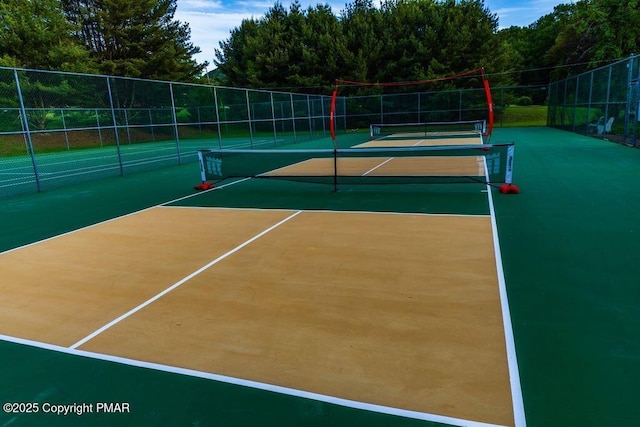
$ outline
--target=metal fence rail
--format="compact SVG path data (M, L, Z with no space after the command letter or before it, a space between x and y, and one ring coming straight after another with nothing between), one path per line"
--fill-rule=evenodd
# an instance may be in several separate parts
M549 94L548 126L627 144L637 146L638 110L640 99L640 56L631 56L628 58L600 68L550 84Z
M476 120L487 118L487 103L484 88L435 91L427 91L412 93L376 95L364 96L350 96L345 99L345 128L350 129L367 129L371 123L379 123L384 124ZM496 116L496 126L502 126L506 110L510 108L544 106L546 102L548 86L508 86L491 88Z
M0 197L47 190L93 179L117 176L196 161L198 148L247 148L274 147L329 137L330 96L301 94L127 78L0 67ZM338 133L359 129L366 131L371 123L385 123L465 120L486 118L487 109L484 90L464 90L339 97L336 106L336 129ZM547 87L513 87L493 89L497 126L501 124L503 113L510 105L544 105Z
M115 77L7 68L0 67L0 197L50 189L96 178L124 175L141 171L196 161L198 149L209 147L271 147L329 136L326 126L331 100L329 96L309 95ZM344 117L343 104L338 103L338 117Z

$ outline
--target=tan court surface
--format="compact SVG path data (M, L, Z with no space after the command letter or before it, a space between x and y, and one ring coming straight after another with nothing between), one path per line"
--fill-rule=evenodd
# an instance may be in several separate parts
M396 147L419 146L435 146L458 145L470 145L481 144L483 143L481 135L470 137L460 137L438 138L412 138L408 135L409 139L379 139L370 141L354 146L354 148L381 147ZM399 135L395 135L396 137L400 137Z
M214 219L209 212L195 209L188 210L153 209L0 255L0 269L3 279L0 283L0 333L43 342L69 346L192 272L286 216L282 211L238 211L219 210Z
M435 176L485 176L484 163L483 157L477 156L453 157L399 157L393 158L385 157L341 158L337 159L338 176L422 176L426 175ZM314 158L262 174L261 176L332 176L335 168L334 158Z
M508 426L514 422L490 217L482 216L442 216L324 212L294 211L164 208L149 210L1 255L0 267L11 279L3 281L0 308L0 333L69 346L208 263L284 219L288 220L151 304L86 342L80 349L236 377L358 401Z

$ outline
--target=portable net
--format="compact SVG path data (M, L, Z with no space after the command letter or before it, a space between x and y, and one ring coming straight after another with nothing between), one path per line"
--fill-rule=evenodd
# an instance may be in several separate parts
M440 139L445 140L449 138L458 138L481 139L482 135L486 132L487 124L485 120L470 120L466 121L436 122L412 123L396 123L370 124L370 139L402 140L411 139Z
M514 148L512 144L502 144L396 147L290 150L241 150L221 149L199 150L202 181L218 181L229 178L246 178L277 179L332 184L337 188L339 184L422 184L445 183L485 183L493 185L511 184Z
M470 120L485 121L480 131L487 141L492 134L494 119L494 111L491 90L483 68L478 68L473 70L466 71L453 75L428 80L396 82L361 82L336 79L335 86L331 100L329 119L329 129L335 146L337 147L336 136L336 105L338 94L342 88L348 87L351 91L367 87L375 87L381 90L391 90L402 93L412 89L426 91L429 96L436 98L443 93L435 92L437 85L462 85L471 90L470 86L479 93L483 93L484 101L484 106L482 105L483 101L473 103L473 107L471 111L453 110L444 107L435 111L402 111L402 106L395 106L398 110L387 116L387 120L381 120L386 123L400 121L396 120L406 114L419 116L417 122L424 120L421 116L427 116L426 120ZM372 128L372 138L374 133L377 128ZM448 117L454 114L460 117ZM382 123L376 126L383 127Z

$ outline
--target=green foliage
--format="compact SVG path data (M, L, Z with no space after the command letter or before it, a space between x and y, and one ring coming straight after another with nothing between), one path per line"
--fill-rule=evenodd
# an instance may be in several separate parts
M86 72L96 71L95 66L89 58L89 53L78 43L72 37L74 26L66 20L58 0L3 0L0 4L0 49L0 65L29 68Z
M526 29L516 27L502 30L499 34L503 41L515 47L521 57L515 69L528 71L518 75L519 81L526 84L543 83L581 73L640 51L640 34L636 31L640 26L640 3L636 0L582 0L556 6L553 12L542 17Z
M188 81L200 76L207 64L197 64L192 58L200 50L190 42L190 29L187 25L173 19L176 9L176 0L3 0L0 5L0 66L22 67L36 69L72 71L88 73L100 73L123 76Z
M523 106L529 106L533 104L533 100L532 99L530 96L520 96L516 101L516 105Z
M220 71L231 86L266 87L318 87L322 92L326 92L324 85L331 85L338 72L348 66L347 58L352 56L340 36L341 28L337 19L328 5L320 5L303 10L295 0L287 11L280 3L276 3L263 18L244 20L239 28L234 29L229 40L221 43L221 49L215 51Z
M176 0L64 0L65 11L69 20L81 28L78 37L96 60L102 73L112 75L157 79L188 81L193 80L202 73L207 64L198 65L191 57L201 51L191 43L189 26L173 19L176 11Z
M498 30L498 18L485 5L483 0L385 0L377 7L372 0L357 0L346 4L339 17L334 17L327 5L302 10L296 1L287 11L278 1L264 17L243 22L217 50L215 63L229 85L256 87L277 87L310 91L328 89L336 79L376 82L423 80L484 66L491 77L492 85L536 85L594 68L640 50L640 2L636 0L583 0L557 5L552 13L542 17L527 27L514 27ZM370 88L366 93L380 93L381 88ZM468 82L471 87L478 82Z
M371 0L357 0L346 5L339 18L334 16L329 7L320 5L303 10L296 0L287 11L280 3L276 3L263 18L243 21L240 27L233 30L230 39L221 43L221 48L216 51L216 63L230 85L256 87L275 87L293 89L304 87L305 91L321 91L326 93L336 79L377 82L423 80L505 61L505 56L497 52L499 42L494 36L497 30L497 18L486 9L482 0L443 1L427 0L385 0L378 9ZM478 82L468 82L472 86Z
M501 127L546 126L547 122L547 106L510 106L503 109L497 120L497 124Z
M0 7L0 66L85 72L164 80L209 82L220 85L267 88L320 93L329 93L336 79L375 82L423 80L445 76L482 66L487 70L493 86L535 85L577 74L640 51L640 0L580 0L557 5L554 10L527 27L499 28L498 17L486 7L484 0L384 0L380 3L369 0L353 0L336 16L328 3L305 8L296 0L286 8L277 0L264 16L244 20L215 51L216 73L201 75L208 64L198 64L192 57L201 50L190 42L190 26L174 19L178 0L1 0ZM478 87L478 81L458 82L457 87ZM359 93L382 93L381 87L372 87ZM119 102L129 105L135 98L122 95ZM441 84L437 89L453 88L450 84Z

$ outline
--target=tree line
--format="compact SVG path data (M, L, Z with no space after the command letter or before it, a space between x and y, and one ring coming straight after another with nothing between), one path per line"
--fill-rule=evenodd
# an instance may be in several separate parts
M190 42L190 29L188 25L175 20L176 0L1 0L0 10L0 66L91 73L155 79L191 81L201 76L206 66L195 61L194 56L201 50Z
M326 93L336 79L375 82L428 80L483 66L494 85L535 85L582 72L638 52L640 41L640 2L636 0L582 0L556 6L553 11L526 27L499 28L498 16L485 7L484 0L384 0L378 7L370 0L354 0L336 15L327 3L304 8L295 0L286 8L278 1L261 17L246 19L216 48L214 82L231 86ZM193 57L201 50L192 44L189 25L175 20L176 0L2 0L0 8L0 65L30 68L83 72L178 81L196 81L202 78L208 64L198 64Z
M215 63L224 76L234 84L261 87L295 88L328 85L336 78L359 81L380 82L423 80L449 75L481 66L485 67L493 84L512 85L543 85L553 80L580 73L639 51L640 33L634 30L640 26L640 3L636 0L584 0L556 6L553 11L526 27L500 28L497 16L486 7L483 0L384 0L378 8L370 0L354 0L336 17L326 4L302 9L297 0L287 9L277 2L263 17L245 20L217 50Z

